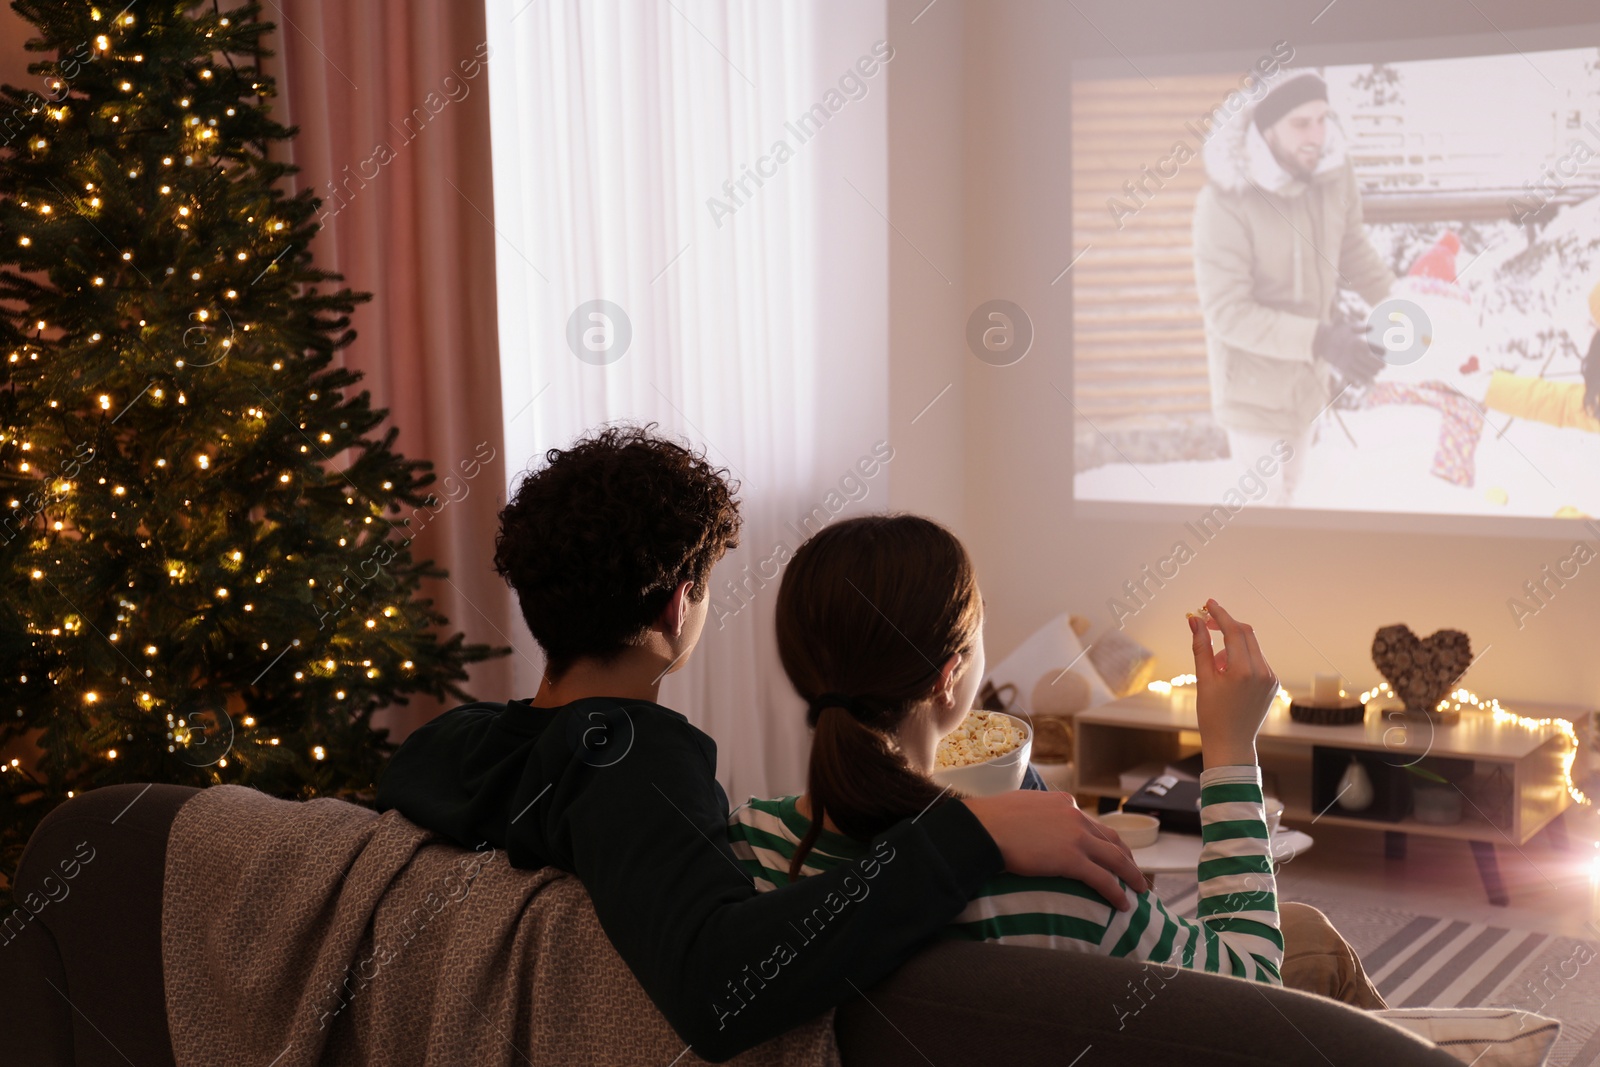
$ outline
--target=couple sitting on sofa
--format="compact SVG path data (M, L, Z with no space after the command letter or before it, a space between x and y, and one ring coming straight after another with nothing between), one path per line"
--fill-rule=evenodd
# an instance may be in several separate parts
M984 671L983 606L971 562L959 541L939 524L907 514L839 520L803 544L786 567L775 605L781 661L815 728L806 795L742 804L733 815L715 775L715 742L657 700L661 679L690 656L707 617L709 572L737 539L740 515L722 470L646 428L609 427L547 457L547 466L525 477L502 514L495 561L547 657L546 675L531 700L460 706L414 732L394 756L379 785L378 804L470 848L491 844L519 868L561 867L582 879L604 930L666 1019L705 1058L724 1058L784 1032L877 983L935 936L1004 941L1128 957L1291 986L1374 1009L1384 1006L1349 947L1315 908L1277 904L1254 739L1278 685L1252 630L1212 600L1209 625L1221 631L1226 650L1214 654L1205 621L1191 619L1204 762L1199 921L1173 915L1147 887L1126 846L1061 793L1026 789L991 797L957 797L928 778L937 743L971 708Z

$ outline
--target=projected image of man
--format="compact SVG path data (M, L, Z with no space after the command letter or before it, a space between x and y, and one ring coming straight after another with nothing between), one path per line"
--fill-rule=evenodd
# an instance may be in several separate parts
M1315 73L1292 73L1214 132L1203 149L1208 182L1197 197L1193 230L1196 280L1205 326L1213 415L1228 435L1233 460L1247 465L1284 440L1294 453L1264 504L1290 505L1313 443L1314 423L1335 396L1334 372L1345 382L1369 383L1385 365L1368 344L1363 331L1333 320L1338 290L1348 287L1374 306L1386 297L1396 278L1366 236L1361 200L1340 128L1329 112L1327 85Z

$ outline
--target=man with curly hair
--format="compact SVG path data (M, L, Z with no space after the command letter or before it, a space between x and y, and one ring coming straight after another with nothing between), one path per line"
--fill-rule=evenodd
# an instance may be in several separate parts
M686 663L705 625L711 567L737 542L741 518L724 470L654 432L651 426L606 428L546 456L546 467L525 476L501 514L495 566L515 590L526 624L547 655L546 674L532 699L469 704L444 713L409 736L390 762L378 787L378 804L469 848L492 843L518 868L559 867L581 878L610 939L669 1023L706 1060L721 1061L806 1021L883 979L963 909L985 880L1001 871L1080 878L1125 909L1118 877L1140 890L1146 885L1125 847L1080 811L1067 794L1030 791L944 803L883 833L863 861L760 895L737 862L728 837L729 802L715 778L716 744L682 715L657 703L661 678ZM796 952L769 971L771 945L794 941L800 929L813 931Z

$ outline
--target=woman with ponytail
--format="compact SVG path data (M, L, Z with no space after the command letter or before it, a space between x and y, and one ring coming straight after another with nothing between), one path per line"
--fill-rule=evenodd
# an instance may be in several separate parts
M805 795L750 802L738 810L730 831L734 849L759 889L769 890L868 856L868 844L887 828L949 802L956 796L929 778L938 742L971 710L984 672L983 603L970 559L957 537L931 520L909 515L876 515L837 521L803 544L785 570L777 597L777 639L785 673L808 705L807 718L814 731ZM1191 626L1199 685L1197 708L1204 755L1199 921L1172 914L1153 893L1123 886L1129 909L1118 910L1073 878L1002 875L990 880L944 933L949 936L1123 956L1280 984L1284 951L1254 740L1278 684L1251 630L1211 600L1211 626L1223 632L1227 651L1213 655L1209 633L1197 619ZM1336 977L1327 966L1298 986L1370 1007L1384 1006L1342 939L1314 909L1304 908L1318 935L1317 960L1345 954Z

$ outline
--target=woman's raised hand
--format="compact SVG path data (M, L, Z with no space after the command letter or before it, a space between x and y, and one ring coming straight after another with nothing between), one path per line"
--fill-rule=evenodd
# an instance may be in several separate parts
M1256 762L1255 737L1279 688L1279 680L1263 655L1252 627L1233 618L1214 598L1206 603L1209 625L1221 631L1225 647L1221 652L1213 653L1208 626L1197 616L1191 618L1197 681L1196 709L1205 766L1252 765Z

